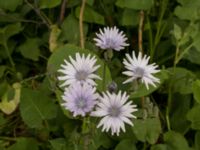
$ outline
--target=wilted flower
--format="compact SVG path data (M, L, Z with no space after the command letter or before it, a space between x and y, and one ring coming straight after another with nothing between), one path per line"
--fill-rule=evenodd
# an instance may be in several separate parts
M74 60L71 56L69 56L70 62L66 60L63 61L66 63L61 65L61 69L58 70L58 72L60 72L64 74L63 76L59 76L58 79L65 82L62 85L61 83L61 87L70 85L75 83L76 82L83 83L85 82L92 85L96 85L96 82L95 84L94 79L102 79L97 75L95 73L100 66L101 65L95 65L95 64L97 60L94 55L91 59L91 55L89 54L86 58L84 54L82 54L82 56L78 53L76 53L76 56Z
M107 133L111 128L111 133L112 135L116 133L118 136L121 128L125 133L125 123L129 124L129 125L133 126L133 124L130 118L136 118L132 113L136 111L137 111L136 106L137 105L132 105L132 101L127 102L127 101L129 97L125 92L122 96L121 91L117 94L108 92L104 93L103 92L103 96L100 96L100 101L101 102L97 103L97 107L95 111L91 113L92 116L101 117L102 117L97 127L99 127L98 128L102 126L102 131L106 131Z
M131 77L123 83L133 82L131 81L135 80L140 79L145 85L148 90L149 88L149 84L154 86L154 87L156 86L155 83L159 83L160 81L160 80L152 75L153 74L159 72L160 70L155 69L158 67L155 63L151 64L148 64L150 57L147 57L145 54L143 58L142 59L142 54L140 51L137 59L134 50L132 53L132 57L128 54L126 54L126 59L124 59L123 64L124 64L126 69L128 69L128 71L124 71L123 74L124 74Z
M127 39L121 30L121 32L118 31L120 30L115 27L105 27L102 32L101 28L100 31L100 33L96 33L97 38L94 38L95 43L96 41L96 46L100 47L102 49L112 49L118 51L123 50L125 46L129 46L128 42L127 44L126 41Z
M97 97L98 99L98 94L94 92L96 92L96 88L86 83L80 84L82 83L76 82L68 88L66 88L63 96L62 97L64 101L62 104L63 107L71 112L72 112L74 117L78 115L84 116L88 113L92 111L93 108L96 103Z

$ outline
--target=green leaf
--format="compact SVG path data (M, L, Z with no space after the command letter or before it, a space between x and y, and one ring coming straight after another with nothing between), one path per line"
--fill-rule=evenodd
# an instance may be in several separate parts
M20 110L23 121L30 127L33 128L38 128L42 126L42 121L49 119L51 119L55 117L57 112L56 106L53 102L53 100L43 93L39 91L28 89L24 88L23 90L22 88L21 95Z
M182 37L182 32L181 27L176 24L174 24L174 28L173 33L175 37L175 38L178 42Z
M198 106L194 106L187 114L187 118L191 123L191 128L198 130L200 130L200 116L199 118L200 114L200 105L196 105Z
M171 76L167 82L168 83L173 83L172 88L172 90L174 93L179 92L181 94L191 94L192 92L192 88L190 87L192 87L194 80L195 82L196 77L194 73L184 68L177 67L174 69L175 68L170 68L166 69L171 73Z
M63 22L61 26L62 31L61 34L61 40L63 41L67 41L71 43L77 44L77 46L80 42L80 37L79 26L79 22L71 13ZM89 25L85 24L83 26L84 32L85 37L86 35L88 30L88 26Z
M25 58L30 59L34 61L38 61L39 59L40 53L40 51L39 47L41 43L40 44L40 39L38 38L29 38L31 39L27 39L24 44L21 44L19 48L19 49L21 53Z
M14 24L10 24L4 27L5 28L0 28L0 44L4 46L5 46L6 43L9 38L14 35L18 33L22 30L21 24L20 23L16 23Z
M138 140L143 141L141 142L146 142L146 141L151 144L155 144L156 143L161 132L161 124L159 118L148 118L143 120L139 119L136 119L134 122L133 131Z
M167 145L168 149L167 147L167 150L190 150L190 149L186 140L183 135L182 135L179 133L172 131L170 131L164 134L164 140Z
M130 9L125 9L123 12L121 21L121 25L124 26L134 26L138 25L139 21L139 13L137 11Z
M152 0L117 0L116 4L118 7L135 9L137 10L142 10L140 9L145 10L146 10L150 9L153 5L154 1Z
M148 90L145 85L142 83L140 83L136 91L132 92L130 96L130 98L136 98L149 95L150 94L159 88L162 84L168 77L168 73L164 70L162 70L162 71L156 74L155 76L160 79L160 83L155 85L157 86L156 87L152 86L148 87L150 88Z
M170 150L166 147L168 146L164 144L156 144L158 145L153 145L151 148L151 150Z
M61 33L61 31L57 25L53 25L52 24L51 29L49 40L49 48L51 52L55 52L54 51L60 44L58 41L58 39Z
M116 147L115 150L137 150L136 146L135 145L134 141L133 141L130 139L125 139L121 141L120 142Z
M0 67L0 78L3 77L4 73L5 69L6 71L6 66L2 65Z
M67 139L61 138L56 138L58 139L54 139L49 141L53 149L54 150L63 150L67 149L66 140Z
M36 139L28 138L18 138L16 143L6 149L7 150L28 150L26 149L31 150L39 150L38 143L34 140Z
M12 11L16 11L14 10L20 5L22 5L23 1L24 0L0 0L0 8L3 9Z
M64 63L64 59L69 60L69 56L70 56L74 57L76 53L84 54L88 55L89 54L95 55L97 58L97 64L101 65L102 66L98 69L97 74L103 79L103 70L104 62L99 59L93 52L86 49L82 49L76 46L69 44L67 44L62 47L58 48L51 56L49 59L47 67L48 72L49 72L53 74L57 74L57 70L61 67L59 66ZM112 81L110 71L106 65L105 76L105 87ZM104 89L103 84L103 80L98 80L96 82L98 86L97 87L98 90L102 91ZM58 81L53 81L56 82Z
M196 101L200 104L200 80L196 80L193 84L192 88L193 92L193 95Z
M86 6L84 12L83 17L83 21L90 23L94 23L103 25L105 24L104 17L100 14L94 10L93 11L92 7ZM75 11L76 17L79 18L80 12L80 7L77 7Z
M60 5L60 4L62 0L39 0L39 7L43 9L46 8L52 8L57 6Z

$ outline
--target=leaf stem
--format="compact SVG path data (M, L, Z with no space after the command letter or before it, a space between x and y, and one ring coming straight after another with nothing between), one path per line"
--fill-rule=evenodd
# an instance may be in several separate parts
M82 4L80 10L79 19L79 23L80 37L80 44L81 48L84 48L84 37L83 22L83 16L86 2L86 0L82 0Z
M138 44L139 50L142 54L143 53L143 49L142 45L143 41L143 31L144 17L144 12L145 11L141 10L139 15L140 21L139 21L138 36Z

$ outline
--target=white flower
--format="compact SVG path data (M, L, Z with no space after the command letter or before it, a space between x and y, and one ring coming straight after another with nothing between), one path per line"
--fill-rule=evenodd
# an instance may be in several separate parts
M113 93L109 93L108 90L105 94L104 92L102 98L100 95L100 102L97 103L97 107L95 111L91 113L92 116L101 117L103 117L100 121L97 127L98 128L102 126L102 132L106 130L107 133L111 128L111 133L112 135L116 133L118 136L121 128L125 133L125 123L129 124L129 125L133 126L133 124L130 118L136 118L132 113L138 110L134 107L136 107L136 105L132 105L132 101L127 102L127 101L129 97L125 92L122 96L121 91L117 94Z
M92 111L93 108L96 103L96 101L99 95L96 92L96 88L86 83L80 84L82 83L76 82L68 88L66 88L63 96L62 97L64 101L64 103L62 103L62 106L66 107L64 108L72 112L73 112L73 116L75 117L78 115L84 116L88 113Z
M150 57L147 57L145 54L143 58L142 59L142 54L140 51L137 59L134 50L132 53L132 59L131 56L128 54L126 54L126 59L124 59L123 64L124 64L126 69L128 69L128 71L124 71L123 74L124 74L131 77L123 83L133 82L131 81L135 80L140 79L145 85L147 89L149 89L149 85L153 85L154 87L156 86L155 83L159 83L160 81L160 80L152 75L153 74L159 72L160 70L155 69L158 67L155 63L151 64L148 64Z
M128 42L127 44L126 41L127 39L121 30L121 32L118 31L120 30L115 27L109 27L111 28L107 27L106 29L106 26L103 30L103 32L100 28L100 33L96 33L97 38L94 38L95 43L96 41L96 46L100 47L102 49L112 49L118 51L123 50L125 46L129 46Z
M63 61L66 63L61 65L61 69L58 70L58 72L60 72L64 74L63 76L59 76L57 79L65 82L62 85L61 83L61 87L70 85L75 83L76 82L83 83L85 82L92 85L96 85L96 82L95 84L94 79L102 79L97 75L95 73L100 66L101 65L96 65L95 67L95 64L97 60L94 55L91 59L91 55L89 54L86 58L84 54L83 53L81 57L79 53L76 53L76 56L74 60L71 56L69 56L70 62L66 60Z

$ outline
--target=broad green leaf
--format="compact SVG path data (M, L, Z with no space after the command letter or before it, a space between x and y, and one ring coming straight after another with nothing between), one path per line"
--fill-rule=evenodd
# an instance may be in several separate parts
M109 70L107 66L106 65L105 74L105 79L103 80L103 76L104 68L103 70L104 62L99 59L95 54L90 51L86 49L82 49L76 46L68 44L67 44L62 47L58 48L51 56L49 59L47 67L48 72L52 72L51 73L56 75L57 73L57 71L64 62L64 59L69 60L69 56L70 56L74 57L76 53L84 54L89 55L87 54L95 55L97 57L97 61L96 64L100 64L102 66L98 69L97 73L102 79L102 80L97 80L96 82L98 86L96 87L101 91L111 82L111 75ZM105 82L105 85L102 83ZM55 80L57 79L55 76ZM57 82L59 81L55 81L53 82Z
M39 0L39 7L43 9L46 8L52 8L58 6L61 2L63 0Z
M176 93L172 96L172 100L170 112L171 113L170 118L170 123L171 127L173 130L183 134L185 134L188 130L190 126L190 124L186 117L187 112L191 109L190 108L192 100L191 94L185 95L184 93L184 95L177 93Z
M42 127L42 122L55 117L57 112L56 106L53 102L53 99L52 99L43 93L39 91L38 91L25 88L23 90L22 88L21 95L20 110L23 121L31 128L38 128Z
M200 104L200 80L196 80L193 84L192 88L193 92L193 95L196 101Z
M198 130L200 130L200 116L199 118L200 114L200 105L196 105L198 106L194 106L187 114L187 118L191 123L191 128Z
M137 150L136 146L135 145L134 141L133 141L130 139L125 139L121 141L120 142L116 147L115 150Z
M188 94L192 93L192 88L191 88L193 84L193 83L196 79L196 77L194 73L184 68L177 67L174 69L175 68L170 68L166 69L171 73L171 75L168 81L166 82L169 83L173 83L172 86L172 90L174 93L179 92L181 94Z
M157 142L158 138L161 133L161 124L159 118L148 118L143 120L141 119L136 119L134 122L133 131L138 140L143 141L141 142L146 142L146 141L151 144L155 144Z
M195 135L195 150L199 150L200 148L200 131L197 131Z
M179 133L172 131L170 131L164 134L164 140L167 145L168 149L167 147L167 150L190 150L190 149L186 140L183 135L182 135Z
M66 139L62 138L56 138L58 139L54 139L49 141L53 149L54 150L63 150L67 149Z
M139 21L139 13L137 11L130 9L125 9L123 12L121 21L121 25L124 26L134 26L138 25Z
M166 144L156 144L158 145L153 145L151 148L151 150L170 150L168 149Z
M191 48L184 54L184 58L188 60L193 63L200 65L200 58L199 60L200 54L200 47L199 45L198 49L195 47L197 46ZM198 45L200 43L199 41Z
M0 28L0 44L4 46L5 46L6 43L9 38L14 35L18 33L22 30L21 24L20 23L16 23L14 24L10 24L4 27L5 28Z
M144 9L142 10L147 10L151 8L153 5L154 1L152 0L117 0L116 5L123 8L125 7L126 8L134 9L139 10Z
M2 98L2 101L0 103L0 107L1 111L2 111L6 114L8 115L14 112L16 109L20 101L21 88L21 84L17 83L14 83L12 88L8 90ZM12 92L13 89L14 91L14 96L10 96L12 97L10 100L9 96L10 92Z
M36 140L31 138L18 138L15 144L12 145L5 150L39 150L38 144Z
M80 38L79 23L78 19L77 19L71 14L66 18L65 19L62 24L61 27L62 32L61 33L61 37L60 37L62 41L65 41L76 44L78 45L80 42ZM85 37L86 35L88 30L88 26L89 25L85 24L83 26L84 32Z
M132 92L130 96L130 98L136 98L149 95L150 94L159 88L162 84L168 77L168 73L166 71L162 70L162 71L156 74L155 76L160 79L160 83L155 85L157 86L155 87L154 87L150 85L148 90L145 85L143 83L139 83L138 88L137 87L136 91Z
M23 3L23 0L0 0L0 8L3 9L13 11L15 11L16 8Z
M90 7L86 6L84 12L83 17L83 21L90 23L94 23L103 25L105 24L104 19L104 17L100 14L94 10L93 11L92 7ZM80 12L80 7L77 7L75 11L76 17L79 18Z
M32 38L28 39L24 42L26 43L21 44L19 48L19 49L21 53L25 58L30 59L34 61L38 61L39 59L40 54L40 50L39 47L41 43L40 44L40 39L38 38Z
M173 33L175 37L175 38L178 42L182 37L182 32L181 27L176 24L174 24L174 28Z

